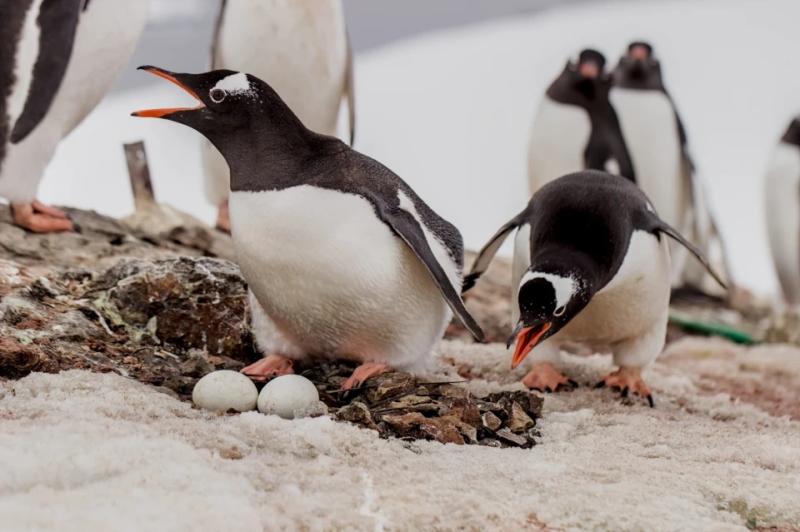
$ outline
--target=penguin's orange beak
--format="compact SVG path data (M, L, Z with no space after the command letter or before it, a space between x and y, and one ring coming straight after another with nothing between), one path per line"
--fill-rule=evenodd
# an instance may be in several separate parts
M525 359L530 352L541 340L544 335L552 326L552 322L545 322L541 324L529 327L523 327L517 335L515 351L512 358L511 368L514 369Z
M171 72L152 66L142 66L137 69L142 70L167 80L178 86L200 102L199 106L193 108L187 107L161 108L144 110L133 112L131 116L140 117L145 117L162 118L177 112L184 111L190 111L204 108L205 106L200 98L194 90L182 82Z

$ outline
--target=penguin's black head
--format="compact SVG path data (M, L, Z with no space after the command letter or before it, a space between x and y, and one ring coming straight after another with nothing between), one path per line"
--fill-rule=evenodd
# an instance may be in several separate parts
M162 118L183 124L196 130L205 136L225 154L226 143L235 142L241 131L246 135L258 129L274 126L279 127L283 123L297 122L299 128L303 127L273 89L265 82L249 74L227 70L217 70L199 74L175 73L153 66L141 66L140 69L176 84L199 102L196 107L151 109L134 112L132 116Z
M595 79L602 76L605 67L606 59L602 53L593 49L584 49L579 54L577 67L581 76L588 79Z
M516 342L515 351L512 360L512 369L518 366L535 346L556 333L585 307L591 297L585 287L583 281L570 274L560 274L529 271L522 277L518 290L519 320L507 342L508 346Z
M644 41L635 41L629 44L626 54L620 59L620 63L618 68L628 80L639 81L646 80L656 77L660 77L660 64L653 54L653 49L652 45Z

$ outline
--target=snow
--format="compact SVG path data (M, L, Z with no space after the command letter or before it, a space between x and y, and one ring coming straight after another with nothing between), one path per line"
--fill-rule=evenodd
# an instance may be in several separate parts
M795 22L800 14L800 3L793 0L772 0L768 7L756 0L708 0L702 3L667 0L661 2L593 4L440 32L399 43L357 57L358 148L393 168L436 210L460 228L469 247L478 248L503 223L522 208L528 199L525 163L529 128L539 97L568 56L588 44L604 51L612 65L630 39L648 38L664 64L666 80L687 125L694 154L720 222L732 259L734 276L741 283L763 293L775 293L776 286L766 241L762 184L769 154L792 115L800 109L800 80L792 67L800 41ZM40 196L47 201L94 208L110 215L124 215L132 210L120 141L145 138L158 197L207 221L213 220L213 208L204 202L198 134L171 123L130 118L128 113L177 97L174 87L161 84L110 96L61 147L45 178Z
M648 377L657 395L657 409L622 405L607 391L584 386L573 392L548 395L541 424L542 444L528 451L378 439L374 433L322 417L289 421L255 412L222 416L194 408L152 388L116 375L70 371L58 375L34 374L15 382L0 382L0 528L11 530L238 530L279 529L508 530L544 524L552 529L745 530L745 524L796 526L800 523L800 422L774 416L750 404L702 388L698 367L732 358L732 364L712 364L732 379L743 365L764 379L779 369L795 388L800 381L800 352L786 348L742 349L717 341L696 340L655 365ZM508 354L500 344L475 345L447 342L441 352L475 369L473 388L486 390L519 386L507 370ZM585 360L569 356L567 369L582 383L592 382L610 368L610 357L593 356Z

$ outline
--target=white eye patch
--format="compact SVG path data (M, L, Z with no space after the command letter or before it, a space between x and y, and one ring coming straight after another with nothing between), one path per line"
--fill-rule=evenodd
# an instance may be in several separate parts
M246 74L242 72L230 75L218 81L212 89L212 91L218 89L223 91L228 94L232 94L244 92L249 92L251 89L250 83Z

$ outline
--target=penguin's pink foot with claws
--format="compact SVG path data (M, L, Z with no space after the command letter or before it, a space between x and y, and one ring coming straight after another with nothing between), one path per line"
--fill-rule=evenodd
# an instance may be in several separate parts
M577 387L577 383L567 378L564 374L560 372L549 362L541 362L534 365L528 374L524 377L522 382L526 387L543 392L557 392L559 389L570 390Z
M72 231L74 227L72 222L68 217L66 213L56 208L48 206L36 200L29 203L11 203L11 209L14 222L19 226L36 233L50 233L57 232Z
M357 367L349 378L343 383L342 388L345 391L360 386L368 379L373 376L380 374L389 370L389 365L367 362Z
M619 390L623 399L627 399L630 392L647 400L650 407L654 407L654 402L651 390L644 381L641 375L641 368L621 367L621 368L607 375L601 382L597 384L598 388L607 386L615 390Z
M270 355L240 370L241 373L256 381L263 382L275 377L294 373L293 364L292 360L279 355Z

